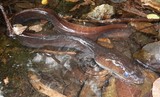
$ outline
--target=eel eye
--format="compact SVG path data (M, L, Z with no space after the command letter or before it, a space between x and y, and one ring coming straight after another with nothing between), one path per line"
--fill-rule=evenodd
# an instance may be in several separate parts
M129 77L129 73L125 71L124 74L124 75L127 79Z

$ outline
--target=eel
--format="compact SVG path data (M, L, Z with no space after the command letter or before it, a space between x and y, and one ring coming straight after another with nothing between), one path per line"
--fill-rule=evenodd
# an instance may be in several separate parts
M76 55L77 60L81 60L85 61L86 59L90 59L94 60L97 65L104 69L109 71L112 75L118 78L130 83L141 84L145 81L143 75L136 65L133 65L130 59L127 57L123 55L118 51L113 49L105 48L97 44L93 41L85 37L70 35L64 35L60 34L58 35L48 36L26 35L25 34L19 35L13 35L14 33L11 25L4 11L2 6L0 5L3 14L6 21L7 27L9 31L9 36L16 37L22 44L22 45L33 48L55 47L62 48L66 47L67 48L73 48L79 51L81 51L81 53ZM102 32L111 27L112 29L114 25L109 25L101 27L93 27L94 31L91 29L92 27L86 27L73 24L68 22L62 21L59 17L55 18L57 16L52 14L48 14L49 11L44 9L42 10L38 9L34 9L31 11L33 9L23 11L22 12L22 13L26 11L27 12L28 11L28 14L25 13L22 17L24 19L25 15L28 20L30 15L32 19L33 18L44 18L49 17L47 19L51 20L51 22L55 22L57 29L62 30L60 31L65 31L68 33L75 33L83 36L90 35L94 35L98 33L100 33L95 31L96 30ZM20 16L13 21L17 21L21 22L21 16Z
M103 69L107 70L114 76L120 79L130 83L141 84L144 82L144 78L141 72L137 66L138 65L133 65L130 59L122 54L118 51L113 49L105 48L97 44L93 41L84 37L79 37L71 35L66 35L58 34L60 35L49 36L35 37L23 35L16 36L17 39L19 39L21 43L25 46L33 48L44 48L48 47L64 48L74 48L76 51L80 51L81 53L76 55L76 58L79 60L83 60L85 64L85 60L87 61L88 59L93 60L97 65Z
M109 31L107 30L116 29L124 29L129 27L125 24L112 24L101 26L89 27L85 26L72 23L71 23L67 21L66 21L58 16L53 10L49 9L37 8L33 8L35 9L27 9L20 12L14 15L11 19L11 23L18 24L22 24L27 21L34 19L43 19L51 22L54 27L55 30L61 33L63 33L71 35L84 36L91 39L95 39L100 35L103 33Z

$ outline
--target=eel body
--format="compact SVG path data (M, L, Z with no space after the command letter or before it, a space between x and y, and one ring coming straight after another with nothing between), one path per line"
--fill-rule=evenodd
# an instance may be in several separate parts
M57 35L49 36L25 35L26 34L18 35L12 35L15 33L14 32L10 23L4 11L2 6L0 6L1 9L5 19L9 32L9 36L15 36L24 46L35 48L55 47L62 48L64 47L69 48L73 48L81 52L80 54L76 55L77 59L80 60L93 59L97 65L106 70L111 71L109 72L118 78L131 83L140 84L144 82L144 80L143 76L141 72L136 65L133 65L130 59L123 55L119 52L118 51L113 49L105 48L86 38L87 37L89 38L94 37L98 34L102 33L107 30L120 27L121 28L126 27L126 25L120 24L116 24L103 26L97 27L88 27L82 26L67 22L58 17L54 12L48 9L33 9L25 10L15 15L11 20L12 23L21 23L27 21L29 20L27 19L46 19L52 23L58 31L69 33L69 35L61 35L63 34ZM85 37L81 37L81 36L85 36ZM79 37L76 36L79 35Z
M108 31L108 30L113 29L124 29L129 27L125 24L112 24L101 26L90 27L76 24L68 22L69 21L66 21L58 16L53 10L49 9L37 8L33 8L35 9L30 9L24 10L16 14L11 18L11 22L15 24L22 24L27 21L34 19L43 19L49 21L53 24L55 30L60 31L58 32L63 33L71 35L84 36L91 39L95 39L101 34Z
M73 48L82 53L76 55L76 58L79 60L93 59L97 65L104 69L109 71L112 74L118 78L131 83L139 84L143 83L144 78L141 72L137 66L132 64L131 60L127 57L123 55L119 52L117 50L105 48L97 44L89 39L82 37L73 36L69 35L58 35L50 36L38 37L34 37L22 35L23 36L17 36L17 37L21 42L23 45L28 47L35 48L55 47L60 48Z

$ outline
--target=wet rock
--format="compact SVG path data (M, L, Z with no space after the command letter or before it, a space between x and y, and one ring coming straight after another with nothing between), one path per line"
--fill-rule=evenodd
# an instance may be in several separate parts
M130 38L133 44L134 42L134 45L132 47L134 50L135 48L134 52L138 50L137 49L143 48L141 47L147 44L155 41L154 36L148 35L143 33L137 32L138 33L133 33L130 37Z
M133 55L135 59L146 67L151 68L151 69L156 71L159 72L160 72L160 41L156 42L150 43L144 46L141 50L137 52Z
M107 4L103 4L99 6L98 6L92 11L88 13L87 17L93 19L100 20L106 18L104 19L109 18L111 17L111 16L115 14L113 6Z

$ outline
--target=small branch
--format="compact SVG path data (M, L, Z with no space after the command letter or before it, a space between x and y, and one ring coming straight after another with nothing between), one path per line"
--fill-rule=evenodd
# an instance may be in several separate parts
M10 37L14 36L14 30L13 32L12 26L6 14L2 5L0 3L0 10L1 10L3 15L8 29L9 35L10 36L12 36Z
M73 20L78 22L82 22L95 23L107 24L110 23L123 23L136 22L160 22L160 19L154 19L140 18L127 18L113 19L99 20L84 20L72 18L67 19L69 20ZM66 18L65 17L65 19L66 19Z
M42 50L35 50L32 52L40 52L53 54L57 54L61 55L65 54L74 55L76 54L76 52L66 51L56 51L44 49L40 49Z

